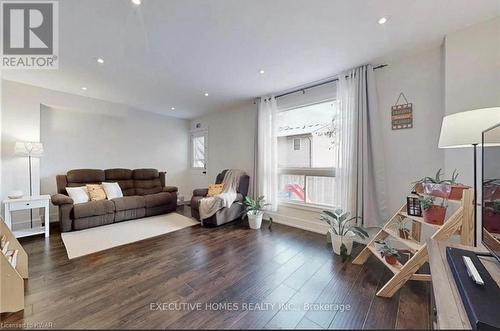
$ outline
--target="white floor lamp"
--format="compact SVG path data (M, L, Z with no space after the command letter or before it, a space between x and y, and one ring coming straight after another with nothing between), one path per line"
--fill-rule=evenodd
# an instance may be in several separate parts
M443 119L439 141L439 148L462 148L473 147L474 175L473 181L474 195L474 246L477 246L476 232L477 228L477 158L476 154L478 145L481 144L482 136L482 132L500 122L500 107L493 107L466 111L446 116Z
M31 196L33 195L32 178L32 157L40 158L43 154L43 144L38 142L15 142L14 155L28 157L29 163L29 195ZM30 217L31 227L33 226L32 222L33 220L32 213L32 209L30 209Z

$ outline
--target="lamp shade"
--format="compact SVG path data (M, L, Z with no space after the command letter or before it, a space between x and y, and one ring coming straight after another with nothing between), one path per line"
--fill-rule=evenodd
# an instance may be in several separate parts
M38 142L15 142L14 154L20 156L24 156L39 157L43 156L43 144Z
M500 107L493 107L466 111L446 116L443 119L438 148L454 148L471 147L475 144L481 144L482 140L482 132L487 129L499 123L500 123Z

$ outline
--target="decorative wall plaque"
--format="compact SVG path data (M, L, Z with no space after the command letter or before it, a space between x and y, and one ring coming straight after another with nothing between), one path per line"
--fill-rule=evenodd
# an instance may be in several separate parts
M413 122L412 103L409 103L403 93L401 92L397 100L395 105L391 107L392 129L395 130L413 128ZM399 101L402 96L406 103L399 104Z

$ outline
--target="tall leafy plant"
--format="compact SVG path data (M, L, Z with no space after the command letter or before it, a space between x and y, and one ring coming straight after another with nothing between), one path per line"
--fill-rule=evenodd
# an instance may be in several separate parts
M264 208L270 205L269 203L265 203L265 199L264 196L260 196L255 199L251 198L250 196L246 196L244 202L243 201L244 209L244 213L245 215L252 214L250 215L255 215L264 210Z
M368 233L361 227L355 225L355 221L361 218L354 216L350 217L350 212L345 212L341 209L338 209L332 212L327 210L323 211L320 215L320 219L325 222L329 224L331 232L336 235L340 236L342 241L342 237L349 235L356 235L363 239L365 239L369 237ZM343 262L348 259L347 249L344 243L342 242L340 251Z

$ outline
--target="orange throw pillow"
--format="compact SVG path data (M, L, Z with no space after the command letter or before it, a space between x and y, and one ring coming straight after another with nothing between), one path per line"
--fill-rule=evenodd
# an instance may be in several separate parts
M88 191L89 196L91 201L95 201L104 200L106 199L106 194L103 188L100 184L87 184L86 187Z
M221 193L222 193L223 189L223 184L210 184L208 188L208 192L207 196L210 197L212 197L217 195Z

